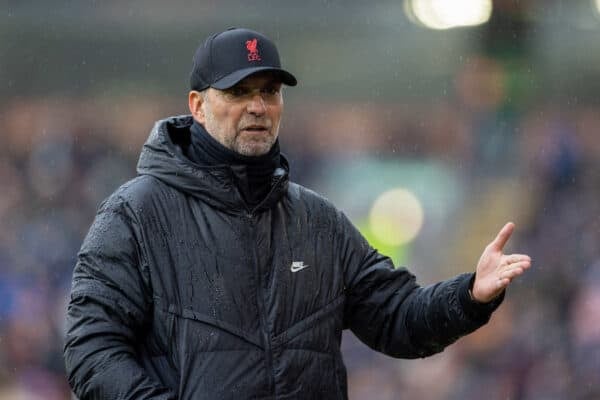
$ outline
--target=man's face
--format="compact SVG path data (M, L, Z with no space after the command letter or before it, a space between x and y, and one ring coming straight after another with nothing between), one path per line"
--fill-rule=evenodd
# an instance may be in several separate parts
M205 91L199 110L194 116L216 140L226 147L240 154L247 156L259 156L268 153L278 137L279 126L283 108L283 101L280 81L273 73L259 73L248 77L229 89L221 90L210 88Z

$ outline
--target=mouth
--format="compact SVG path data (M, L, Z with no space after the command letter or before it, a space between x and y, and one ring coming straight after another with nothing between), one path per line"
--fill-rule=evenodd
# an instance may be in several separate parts
M269 130L266 126L262 125L250 125L241 129L242 132L245 132L251 134L264 134L269 132Z

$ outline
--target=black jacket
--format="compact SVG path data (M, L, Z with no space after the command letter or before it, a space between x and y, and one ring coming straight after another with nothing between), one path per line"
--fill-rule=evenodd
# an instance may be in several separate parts
M254 209L248 209L236 189L229 166L207 168L193 164L182 155L181 146L189 142L190 116L159 120L145 144L138 165L139 176L118 189L101 206L80 251L74 272L68 313L65 357L69 382L80 399L347 399L346 374L340 350L341 331L349 327L367 346L395 357L415 358L431 355L487 322L499 301L485 306L471 302L468 289L472 273L424 288L415 284L415 277L404 268L394 268L390 260L372 249L347 218L330 203L312 191L288 181L287 164L275 171L271 193Z

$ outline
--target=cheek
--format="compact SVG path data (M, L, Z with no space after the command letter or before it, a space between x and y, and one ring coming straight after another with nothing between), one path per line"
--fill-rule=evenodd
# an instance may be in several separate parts
M218 121L222 134L229 135L235 132L238 126L240 119L241 113L238 113L236 109L232 107L224 107L214 114L215 121Z
M279 124L283 110L283 105L279 105L277 106L273 106L271 110L270 111L270 116L272 120L273 123L279 125Z
M238 127L242 118L243 114L243 109L239 107L231 107L223 113L223 121L228 121L226 122L228 126L234 129Z

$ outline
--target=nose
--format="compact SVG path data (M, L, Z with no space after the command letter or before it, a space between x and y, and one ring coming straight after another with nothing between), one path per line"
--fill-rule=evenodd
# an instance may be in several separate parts
M266 106L264 100L260 94L255 94L249 101L247 108L248 113L258 116L264 115L266 111Z

